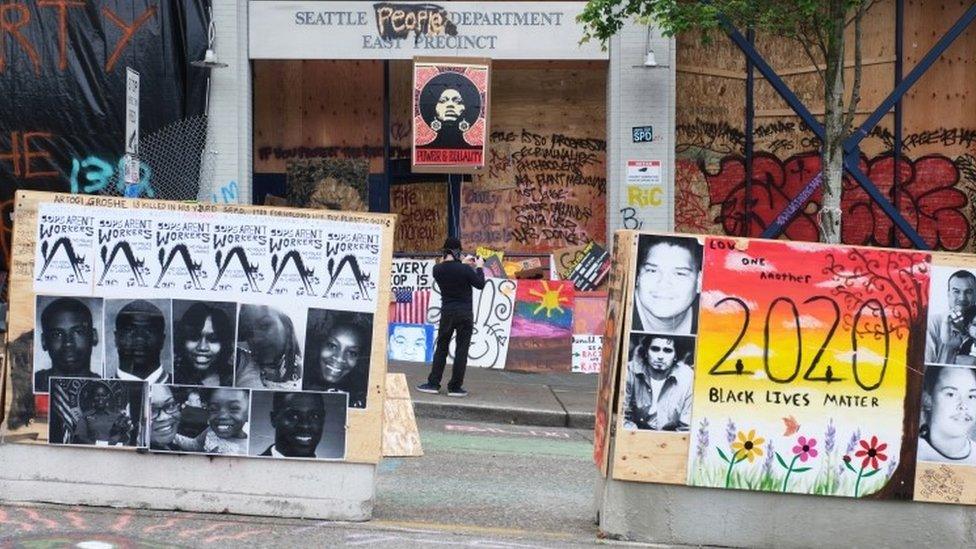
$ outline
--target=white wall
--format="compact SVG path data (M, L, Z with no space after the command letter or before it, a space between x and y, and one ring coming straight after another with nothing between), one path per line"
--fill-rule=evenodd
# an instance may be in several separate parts
M649 43L655 54L658 66L652 68L643 66L648 39L646 26L629 23L623 27L610 42L610 73L608 85L608 161L607 218L608 242L612 241L612 233L619 229L635 229L665 231L673 231L674 187L675 62L676 41L661 36L656 29L652 29ZM629 198L626 182L626 165L628 160L662 160L662 189L652 196L646 192L640 197ZM632 138L632 127L652 125L654 138L652 143L633 143ZM652 198L661 203L654 205L649 203ZM644 185L643 191L651 188Z
M222 202L221 188L235 181L237 190L236 202L249 204L251 200L252 156L251 138L252 132L251 82L247 40L247 0L213 0L213 12L216 29L215 49L218 60L227 63L227 67L211 69L209 109L208 150L216 152L216 160L212 188L200 188L200 201L211 202L214 192Z

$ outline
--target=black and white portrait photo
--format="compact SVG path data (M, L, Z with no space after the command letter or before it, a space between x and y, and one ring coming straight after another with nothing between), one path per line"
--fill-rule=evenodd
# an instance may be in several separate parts
M632 329L637 331L686 335L697 334L699 296L700 292L703 254L702 246L696 238L652 235L640 235L638 242Z
M962 366L942 366L928 365L924 371L917 459L921 461L976 465L976 445L973 440L976 433L976 369Z
M303 386L303 390L332 391L341 391L349 393L349 407L365 409L369 377L373 315L368 313L360 313L319 309L309 309L307 319Z
M236 386L249 388L290 389L296 390L301 389L302 371L302 345L304 337L305 309L300 310L293 318L282 309L273 306L253 304L241 304L239 310L236 362Z
M925 363L976 365L976 351L973 346L976 340L976 274L970 270L936 266L932 268L925 354Z
M103 378L103 350L100 330L102 323L103 304L100 298L80 297L37 296L35 311L36 336L34 340L33 371L33 392L47 394L50 377Z
M150 300L106 299L104 331L106 339L105 362L105 377L152 383L166 383L172 381L172 334L169 328L172 314L170 300Z
M630 339L624 400L624 428L629 429L660 431L689 431L693 398L694 364L694 349L695 341L694 337L665 334L632 334Z
M52 377L50 383L50 405L49 444L60 444L112 446L144 446L145 419L143 414L144 408L144 384L130 381Z
M223 387L212 388L206 387L158 384L149 386L149 445L152 450L160 451L232 455L246 455L248 450L248 437L250 414L250 391L246 389Z
M231 302L191 301L173 300L173 336L174 382L178 384L228 387L234 385L234 361L236 338L237 304Z
M341 459L345 457L346 443L347 394L343 393L295 392L256 390L252 392L252 425L249 455L282 458L329 459Z

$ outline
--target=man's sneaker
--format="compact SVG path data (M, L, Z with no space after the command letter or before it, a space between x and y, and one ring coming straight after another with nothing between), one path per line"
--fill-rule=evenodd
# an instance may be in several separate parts
M440 390L440 387L432 384L428 382L426 382L417 386L416 385L416 389L421 392L432 394L438 394Z
M469 392L462 388L457 388L459 389L449 390L448 396L453 397L467 397Z

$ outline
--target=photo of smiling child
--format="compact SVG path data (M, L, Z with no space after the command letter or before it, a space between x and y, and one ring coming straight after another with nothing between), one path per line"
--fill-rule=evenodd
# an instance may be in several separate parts
M150 392L150 412L149 416L150 446L153 450L228 455L247 455L250 403L250 391L246 389L188 387L172 385L153 385ZM189 412L198 409L197 398L202 399L202 406L206 419L205 423L194 422L192 426L188 424Z

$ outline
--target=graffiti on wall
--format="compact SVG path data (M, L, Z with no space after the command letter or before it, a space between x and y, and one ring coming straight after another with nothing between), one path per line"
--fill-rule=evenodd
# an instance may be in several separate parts
M606 141L554 133L543 136L523 128L516 131L493 131L491 137L486 175L463 189L461 205L461 231L464 241L499 249L524 252L545 251L564 246L581 245L595 239L603 240L606 223L606 172L605 167Z
M815 137L776 133L803 131L802 125L783 122L756 129L758 151L753 156L753 173L747 186L745 159L740 148L742 135L731 128L698 120L696 124L683 126L676 170L675 226L677 231L695 233L710 232L758 237L820 171L821 159L816 148L820 144ZM906 136L903 141L904 154L896 164L891 152L861 157L860 168L885 196L892 199L903 216L932 248L952 251L972 250L974 237L969 221L976 216L976 158L969 151L950 157L960 147L972 148L976 143L976 132L957 128L928 131ZM845 176L842 197L842 238L847 245L906 246L911 245L884 212L852 178ZM816 241L819 237L816 221L823 193L818 188L785 228L784 235L791 240ZM951 147L947 154L912 155L912 150L931 145ZM882 127L871 134L877 143L890 148L894 138ZM893 182L897 171L899 182L893 191Z

